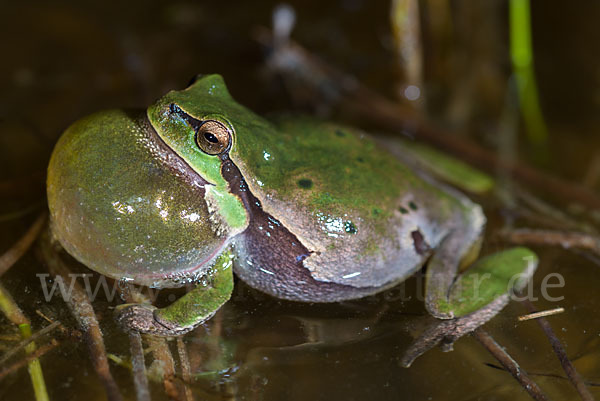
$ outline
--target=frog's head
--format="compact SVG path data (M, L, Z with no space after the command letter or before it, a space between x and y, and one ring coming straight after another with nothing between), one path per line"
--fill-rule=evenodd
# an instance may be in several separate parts
M230 191L230 184L223 176L223 163L236 148L237 133L242 131L247 138L251 132L255 132L256 121L259 117L233 100L226 87L222 77L218 75L205 75L197 78L190 86L183 90L169 92L148 108L147 115L150 122L160 137L172 151L185 161L207 183L206 198L210 210L221 216L220 220L227 225L227 231L234 233L239 232L247 226L248 216L241 199Z
M186 90L169 92L148 109L148 117L152 125L165 143L209 183L216 184L221 180L221 161L219 156L229 151L235 141L235 131L227 116L235 115L235 106L239 106L231 97L221 76L217 75L209 75L197 78Z

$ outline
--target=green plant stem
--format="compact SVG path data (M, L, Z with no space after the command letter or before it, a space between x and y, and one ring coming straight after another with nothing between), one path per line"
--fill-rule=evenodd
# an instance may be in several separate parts
M510 0L509 6L510 34L510 50L513 69L516 79L522 114L524 121L528 138L535 145L543 145L547 139L547 128L540 105L533 64L533 55L531 33L530 0Z
M22 338L25 339L31 337L31 328L29 319L23 313L13 299L9 292L0 284L0 309L12 323L18 325ZM36 401L47 401L49 400L43 375L40 362L38 358L34 358L28 362L28 368L35 394ZM25 346L26 354L30 355L36 351L36 346L34 342L31 342Z
M36 401L49 401L44 378L40 362L38 358L36 358L28 362L28 369L34 390ZM20 324L19 329L23 338L26 339L31 337L31 326L28 324ZM28 355L33 353L36 349L35 341L25 345L25 350Z
M60 322L56 321L31 335L31 337L23 340L18 344L13 347L5 353L0 357L0 365L2 365L18 353L24 350L26 346L34 341L38 338L50 332L59 326L60 326Z

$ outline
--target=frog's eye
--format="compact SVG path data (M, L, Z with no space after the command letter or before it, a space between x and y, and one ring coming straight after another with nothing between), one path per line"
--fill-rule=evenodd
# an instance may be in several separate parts
M204 152L211 155L215 155L220 154L228 150L230 143L230 139L231 137L229 131L226 126L219 122L214 120L208 120L203 122L198 129L196 135L196 142L199 148Z

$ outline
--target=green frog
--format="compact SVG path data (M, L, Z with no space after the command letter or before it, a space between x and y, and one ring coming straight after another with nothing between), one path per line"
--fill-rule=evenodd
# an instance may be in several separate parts
M117 319L126 329L164 336L181 335L210 318L229 298L233 290L233 274L255 289L282 299L314 303L338 302L372 295L401 283L427 263L425 307L433 317L444 320L467 319L474 328L489 319L506 304L508 293L528 280L537 264L536 254L519 246L477 260L486 219L480 206L461 193L408 166L361 130L305 117L262 118L232 99L220 75L199 76L187 89L167 93L145 111L106 110L82 119L70 126L55 146L48 169L47 190L52 235L71 256L98 273L120 280L160 288L198 283L195 288L165 308L142 304L124 304L117 309Z

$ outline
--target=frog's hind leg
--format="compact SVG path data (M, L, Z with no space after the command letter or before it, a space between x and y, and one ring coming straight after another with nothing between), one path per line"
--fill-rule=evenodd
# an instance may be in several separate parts
M126 330L161 336L176 336L184 334L190 331L200 324L209 319L230 297L233 290L232 253L228 250L220 255L213 266L211 275L212 283L205 287L199 285L170 305L160 309L151 305L141 304L127 304L119 305L115 312L117 322Z
M465 244L464 236L461 232L452 231L444 238L433 254L427 265L425 285L425 305L428 312L433 316L439 319L450 319L454 317L448 305L449 294L465 254L473 253L464 248Z
M437 320L426 329L405 353L402 359L402 365L407 367L420 355L440 343L445 346L445 350L451 350L454 341L478 328L499 313L509 301L511 293L520 291L526 286L536 269L538 260L536 255L529 249L522 247L517 247L490 255L479 260L457 278L448 290L442 291L437 286L444 285L453 278L444 275L435 279L433 289L438 291L435 295L443 295L441 299L436 300L432 298L433 305L427 304L428 310L435 309L440 311L445 320ZM444 260L448 264L452 259L442 255L445 259L434 261L437 273ZM427 284L431 283L430 277Z
M464 258L460 252L452 251L459 240L459 236L449 236L442 244L439 251L433 256L428 267L426 282L426 307L432 316L442 319L449 319L466 315L483 307L499 297L525 285L537 267L537 256L529 249L522 247L518 247L496 253L481 259L471 266L463 273L455 277L457 271L461 262Z

